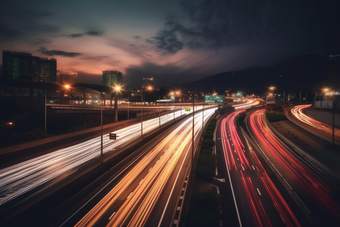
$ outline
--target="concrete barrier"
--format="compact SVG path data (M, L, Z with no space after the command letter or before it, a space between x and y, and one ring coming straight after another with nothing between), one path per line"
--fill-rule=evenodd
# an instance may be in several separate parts
M334 113L324 111L317 109L306 108L305 110L305 114L312 118L313 118L321 122L331 125L333 124L332 119L332 114ZM334 114L334 122L335 127L340 128L340 115L338 114Z
M297 146L278 131L269 123L267 118L264 119L266 119L266 123L274 134L286 144L291 148L295 151L294 152L311 164L317 169L325 175L331 180L338 185L340 185L340 175L335 171L330 168L329 168L324 164L319 161L309 154Z
M313 130L309 129L311 128L305 127L302 123L298 123L296 119L295 121L290 115L288 112L290 109L291 108L287 108L284 110L285 114L285 115L288 119L290 121L299 127L319 137L331 143L332 143L332 139L328 137L322 135ZM337 142L335 139L334 143L338 145L339 146L340 146L340 142Z

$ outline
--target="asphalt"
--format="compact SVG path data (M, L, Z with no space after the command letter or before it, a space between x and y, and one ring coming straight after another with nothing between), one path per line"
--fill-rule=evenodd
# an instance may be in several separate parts
M332 169L340 175L340 147L334 144L334 150L331 143L299 127L293 123L288 120L283 120L285 121L271 122L271 125L275 127L278 131L297 146L321 162Z

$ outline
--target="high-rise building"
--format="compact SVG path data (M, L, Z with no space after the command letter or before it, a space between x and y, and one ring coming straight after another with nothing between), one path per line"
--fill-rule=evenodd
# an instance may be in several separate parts
M51 59L32 56L32 54L26 53L7 51L3 51L2 68L2 77L14 79L21 79L37 81L48 82L56 82L56 59L52 58Z
M118 71L103 71L103 85L108 86L122 85L122 73Z

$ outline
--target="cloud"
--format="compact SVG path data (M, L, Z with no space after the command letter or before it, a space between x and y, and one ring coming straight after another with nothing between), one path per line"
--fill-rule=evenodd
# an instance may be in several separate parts
M42 38L46 34L55 33L59 31L59 26L51 25L46 22L45 18L54 16L54 14L49 12L44 12L38 13L31 9L24 8L17 5L13 2L7 1L6 4L1 4L0 11L0 42L4 43L7 42L12 42L14 41L37 37Z
M136 39L142 38L139 36L134 36L135 40Z
M101 61L108 58L108 56L87 56L85 57L81 57L80 59L92 61Z
M185 69L176 65L172 64L159 65L149 62L137 66L135 65L131 65L125 70L125 74L123 76L124 84L128 84L130 86L140 86L144 77L153 77L155 84L160 86L165 84L169 85L173 85L178 83L178 81L183 82L188 82L192 80L196 80L208 75L206 74L202 74L198 68L192 69L194 68Z
M133 46L132 47L136 45L134 44L129 44L129 46Z
M165 52L173 54L177 52L182 49L183 49L183 43L177 39L176 31L173 29L170 30L163 30L159 31L155 37L151 37L150 39L146 39L146 42L152 44L156 45L157 48L165 51Z
M46 50L48 49L44 47L40 47L37 51L48 56L61 56L70 57L74 57L82 55L81 53L69 52L62 51L58 50Z
M89 32L82 33L78 33L67 35L66 36L73 38L75 38L82 37L86 35L91 36L100 36L104 34L104 32L98 31L87 31Z
M305 6L292 0L288 0L284 2L278 1L271 1L259 0L261 1L223 0L205 0L199 1L185 0L181 0L180 4L185 17L173 16L166 17L164 28L157 32L156 36L146 39L146 42L154 45L159 49L168 53L172 54L176 53L186 47L189 49L204 49L217 50L228 46L241 44L266 39L273 37L277 38L286 35L290 32L301 32L306 29L304 23L309 21L301 15L301 11Z

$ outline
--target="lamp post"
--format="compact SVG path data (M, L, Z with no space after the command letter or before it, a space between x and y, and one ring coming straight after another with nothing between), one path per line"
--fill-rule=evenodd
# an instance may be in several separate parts
M47 96L45 92L45 133L47 133L47 104L46 106L47 102Z
M161 128L161 124L160 113L160 97L159 95L159 100L158 104L159 108L158 107L159 111L159 125Z
M127 116L128 114L127 118L129 121L129 94L128 97L128 113Z
M115 111L115 122L118 122L118 92L120 92L122 88L121 87L120 85L115 85L114 89L115 93L115 101L114 105Z
M266 104L266 112L268 108L267 109L268 105L267 102L268 96L270 96L273 94L271 93L270 92L271 95L269 95L268 91L266 93L266 99L265 97ZM274 88L276 87L273 86L269 87L269 89L270 91L274 91L276 89Z
M104 93L100 93L100 97L101 113L101 153L100 162L102 165L104 161L103 160L103 97Z
M192 174L194 170L193 171L194 163L194 96L192 96L193 106L193 111L192 126Z

